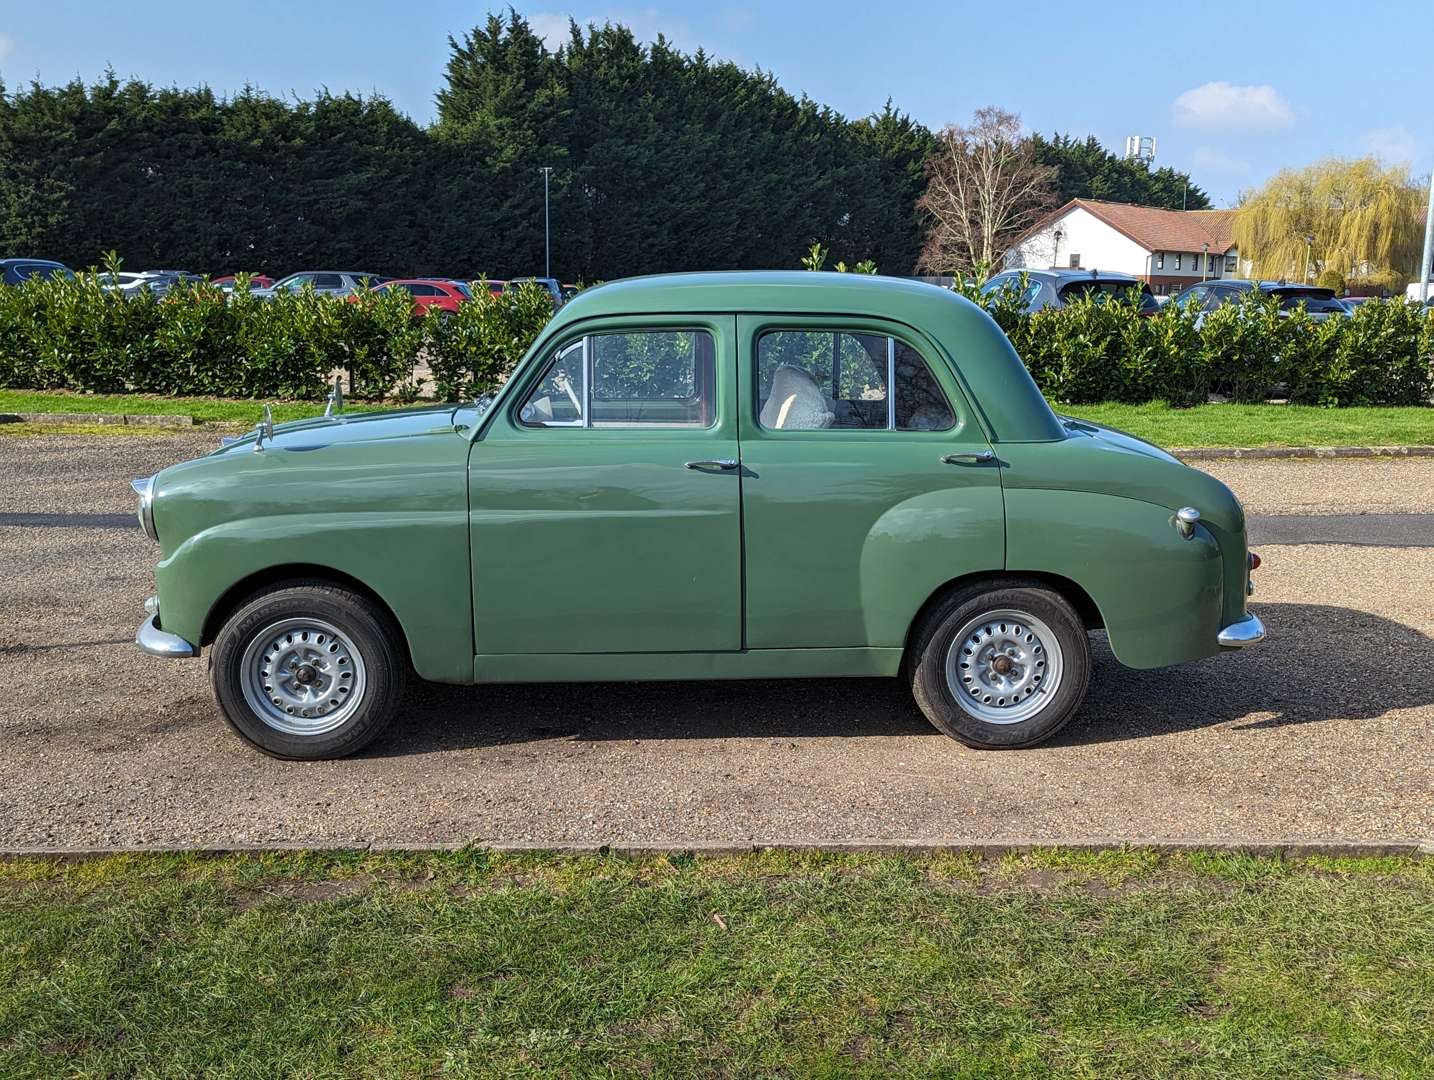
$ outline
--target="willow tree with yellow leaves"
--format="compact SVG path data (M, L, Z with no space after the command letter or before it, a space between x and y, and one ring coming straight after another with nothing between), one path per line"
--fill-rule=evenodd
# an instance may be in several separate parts
M1234 237L1242 259L1250 259L1255 277L1347 283L1353 286L1400 288L1415 275L1422 243L1422 190L1401 167L1386 167L1372 157L1360 159L1329 158L1302 169L1281 171L1258 190L1242 199L1234 225Z

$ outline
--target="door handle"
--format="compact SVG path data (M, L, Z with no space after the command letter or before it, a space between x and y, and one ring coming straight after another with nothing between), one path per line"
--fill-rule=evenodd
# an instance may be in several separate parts
M951 465L968 463L973 464L988 463L996 459L994 452L989 450L982 451L947 454L940 459L941 463Z
M726 471L736 470L739 466L739 462L735 459L716 459L712 460L705 460L689 461L685 463L685 468L694 470L715 469Z

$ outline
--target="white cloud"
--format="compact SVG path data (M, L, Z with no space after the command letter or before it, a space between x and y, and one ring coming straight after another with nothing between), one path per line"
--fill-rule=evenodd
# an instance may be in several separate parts
M660 34L675 46L685 51L693 51L698 45L689 23L661 14L654 6L640 9L612 9L595 12L540 12L525 16L528 22L550 49L555 49L569 42L569 19L574 19L584 30L589 25L620 24L630 29L638 40L649 43L653 42Z
M4 34L0 34L0 61L7 59L13 52L16 46L14 39L9 36Z
M1184 92L1175 99L1173 110L1175 121L1184 126L1214 130L1257 132L1279 130L1293 125L1294 115L1288 103L1271 85L1242 86L1217 80Z
M536 34L543 39L549 50L555 50L569 41L569 16L565 14L546 12L541 12L526 16L528 22Z
M1361 137L1361 144L1365 150L1390 164L1409 164L1419 156L1420 147L1415 136L1403 124L1370 130Z
M1205 171L1237 174L1250 172L1249 162L1208 146L1199 146L1192 152L1192 164Z

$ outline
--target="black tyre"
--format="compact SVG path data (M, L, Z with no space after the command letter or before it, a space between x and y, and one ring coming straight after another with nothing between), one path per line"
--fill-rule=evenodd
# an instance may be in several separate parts
M321 581L289 582L254 595L234 611L219 632L209 658L215 695L229 723L242 737L264 753L284 759L313 760L345 757L367 745L385 730L399 709L408 670L399 629L384 609L364 595Z
M1069 721L1084 700L1089 680L1090 654L1088 637L1079 615L1061 595L1032 581L1013 581L978 584L954 591L929 611L915 630L908 655L908 674L917 705L936 728L968 746L980 749L1010 749L1032 746L1054 735Z

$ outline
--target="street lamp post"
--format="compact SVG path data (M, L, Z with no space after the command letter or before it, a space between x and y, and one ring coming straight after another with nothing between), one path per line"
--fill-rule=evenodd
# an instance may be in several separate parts
M1202 258L1201 265L1202 269L1201 278L1202 283L1206 280L1208 271L1209 258L1208 260L1209 242L1202 243Z
M1307 234L1305 237L1307 247L1304 274L1302 279L1302 283L1307 284L1310 276L1312 257L1312 246L1314 238L1312 234Z
M544 182L544 195L545 269L544 277L551 277L550 268L550 227L549 204L549 180L552 167L540 167L539 171L543 174Z
M1419 279L1420 283L1419 298L1421 305L1427 305L1429 297L1429 289L1431 269L1431 257L1434 257L1434 173L1431 173L1429 202L1426 214L1425 230Z

